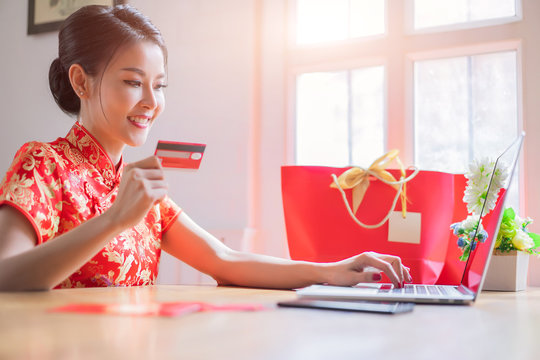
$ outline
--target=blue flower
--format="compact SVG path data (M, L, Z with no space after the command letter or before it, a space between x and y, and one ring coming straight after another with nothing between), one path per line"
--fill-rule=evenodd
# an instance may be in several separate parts
M453 234L457 236L463 234L464 231L462 227L461 226L461 222L458 222L453 224L449 227L453 230Z
M471 244L471 250L475 250L475 249L477 245L477 241L473 241Z
M457 241L457 243L458 247L462 248L463 247L466 245L466 241L464 237L459 237Z
M484 242L488 237L488 233L484 230L482 230L478 233L477 237L479 241Z

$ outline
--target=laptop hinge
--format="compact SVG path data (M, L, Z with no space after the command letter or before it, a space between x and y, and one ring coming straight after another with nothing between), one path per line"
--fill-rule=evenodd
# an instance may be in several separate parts
M459 285L457 288L458 291L464 295L474 295L474 293L468 289L468 288L463 285Z

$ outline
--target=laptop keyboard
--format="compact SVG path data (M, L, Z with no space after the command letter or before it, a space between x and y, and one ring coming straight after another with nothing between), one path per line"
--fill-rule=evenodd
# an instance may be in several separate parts
M393 288L392 285L382 285L378 292L381 293L409 294L422 295L449 296L461 294L455 287L449 286L429 285L409 284L405 284L404 288Z

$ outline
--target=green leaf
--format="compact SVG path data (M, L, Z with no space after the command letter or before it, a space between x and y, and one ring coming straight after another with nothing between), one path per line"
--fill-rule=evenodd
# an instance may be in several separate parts
M535 244L534 248L540 247L540 235L539 235L535 233L531 233L529 232L528 234L533 240Z
M515 216L515 211L511 208L506 208L503 214L503 218L496 241L495 248L503 250L511 247L511 239L515 236L516 232L516 225L514 220Z
M468 258L470 253L470 245L466 245L466 246L462 255L461 255L459 260L463 262L467 261Z
M509 219L514 220L516 215L514 210L512 209L514 208L508 207L510 208L506 208L503 214L503 221L507 220Z

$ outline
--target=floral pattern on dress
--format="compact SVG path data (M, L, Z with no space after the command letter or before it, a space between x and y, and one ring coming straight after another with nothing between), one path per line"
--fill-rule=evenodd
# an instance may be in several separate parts
M39 245L67 232L88 220L106 211L113 204L116 197L124 165L121 159L117 172L114 164L98 142L78 121L71 129L65 138L59 138L52 143L33 142L25 143L17 153L6 175L0 184L0 206L5 204L10 205L19 211L28 219L35 229ZM121 233L112 240L88 262L56 287L61 288L108 286L133 286L154 284L157 277L159 261L161 253L161 239L163 234L178 216L181 209L167 196L160 204L154 206L139 224Z

